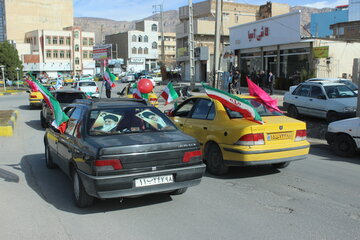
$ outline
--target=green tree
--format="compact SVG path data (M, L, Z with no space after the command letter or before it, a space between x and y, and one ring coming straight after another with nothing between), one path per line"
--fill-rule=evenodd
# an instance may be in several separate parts
M22 74L22 70L23 68L22 63L19 58L17 49L13 45L6 41L2 42L0 42L0 65L4 65L5 67L5 78L12 80L16 80L17 79L17 75L16 68L20 68L19 75L21 78ZM1 77L2 79L2 75L0 73Z

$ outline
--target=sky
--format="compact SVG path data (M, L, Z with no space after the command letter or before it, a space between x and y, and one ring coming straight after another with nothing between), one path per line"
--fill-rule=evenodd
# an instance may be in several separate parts
M188 0L100 0L74 0L74 13L75 17L92 17L103 18L120 21L127 21L138 20L153 15L153 5L163 4L164 11L171 10L178 10L179 7L188 5ZM304 6L316 8L333 7L340 5L348 4L348 0L330 0L326 1L306 0L273 0L273 2L282 3L287 3L292 6ZM266 3L266 1L258 0L236 0L236 2L240 3L260 5ZM194 4L205 0L193 0Z

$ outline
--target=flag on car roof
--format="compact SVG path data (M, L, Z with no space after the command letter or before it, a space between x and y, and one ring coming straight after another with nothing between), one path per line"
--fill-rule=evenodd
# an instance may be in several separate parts
M106 69L104 73L104 79L108 82L111 87L115 87L116 85L114 83L115 79L116 81L116 76L112 73L110 71L108 67L106 67Z
M139 99L145 99L147 102L148 98L148 94L143 93L142 94L138 88L137 83L135 83L134 85L133 83L132 89L132 93L134 98Z
M55 99L51 93L38 81L36 79L30 72L29 75L31 78L32 82L34 82L39 90L42 94L46 103L47 104L54 115L54 121L50 124L53 126L57 129L62 133L64 133L66 128L66 123L69 119L67 115L63 112L59 102Z
M248 86L249 94L252 96L258 97L262 102L264 105L278 112L282 113L282 111L278 108L277 104L277 100L272 98L261 88L253 82L247 77L246 78Z
M169 82L161 94L161 95L166 101L165 105L166 105L174 100L179 97L172 84L172 82Z
M230 94L224 91L214 88L213 88L202 83L202 85L204 88L206 92L209 97L219 101L226 107L233 111L235 111L241 113L245 119L256 122L256 123L263 124L262 118L261 117L254 107L245 99L239 97L235 95Z

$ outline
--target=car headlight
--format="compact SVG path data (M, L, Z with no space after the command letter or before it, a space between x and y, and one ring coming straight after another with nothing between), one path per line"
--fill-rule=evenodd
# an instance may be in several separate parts
M355 112L356 111L356 107L345 107L343 110L343 112Z

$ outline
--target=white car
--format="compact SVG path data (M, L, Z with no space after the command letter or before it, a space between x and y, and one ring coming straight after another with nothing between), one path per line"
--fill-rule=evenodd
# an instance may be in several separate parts
M358 93L358 85L350 80L349 79L335 78L312 78L305 81L306 82L324 82L324 81L336 83L340 83L344 84L354 91L356 93ZM295 90L298 85L293 85L295 86L290 86L289 91L292 92Z
M89 81L81 80L83 81L78 81L74 83L74 87L75 89L83 92L89 96L92 97L99 98L100 94L99 93L99 89L95 81Z
M352 118L338 121L330 123L326 135L326 139L328 143L335 152L338 155L346 157L350 157L354 156L356 152L360 150L360 117L355 117L357 118Z
M326 82L313 82L304 82L298 85L294 91L285 93L283 106L287 109L289 116L296 118L301 114L317 117L325 119L329 122L332 122L341 119L355 117L357 105L357 95L355 92L345 85L340 83Z

